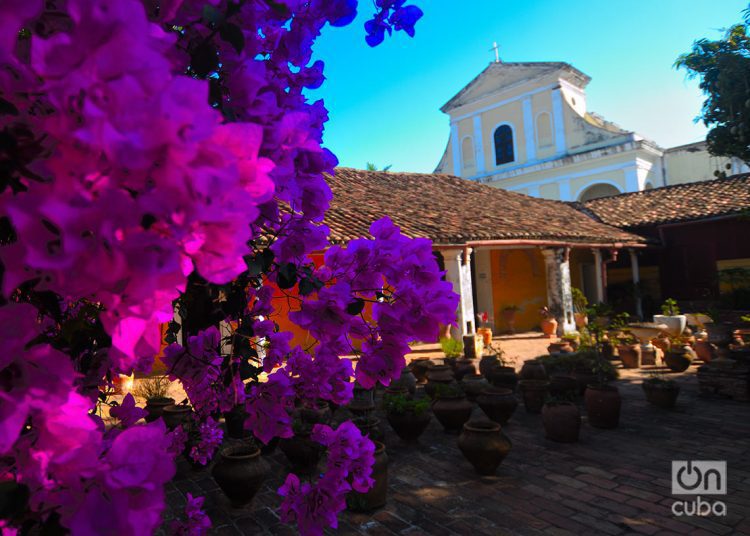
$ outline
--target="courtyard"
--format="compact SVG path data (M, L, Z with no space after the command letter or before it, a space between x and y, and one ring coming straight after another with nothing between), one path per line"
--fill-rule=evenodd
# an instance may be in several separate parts
M417 444L404 443L394 434L381 414L389 463L387 506L367 514L344 511L336 534L408 535L500 534L684 534L699 535L750 534L750 406L745 403L699 395L694 365L684 373L668 373L682 388L675 410L665 410L647 404L640 384L649 374L646 369L621 370L617 382L623 401L619 428L604 430L589 426L584 412L579 443L563 444L546 440L540 415L526 413L521 403L503 430L512 442L512 449L493 477L479 477L458 450L456 436L445 433L434 417ZM289 468L285 456L278 450L267 458L272 467L271 476L247 509L232 509L207 469L195 471L182 459L175 480L168 484L166 520L183 510L186 494L206 496L204 506L214 525L215 535L263 534L296 534L295 529L281 523L277 514L280 498L276 492ZM671 505L682 497L671 495L671 460L726 460L728 469L728 494L719 498L726 503L726 516L674 516ZM545 354L549 340L535 332L494 338L519 369L524 360ZM443 357L436 344L413 348L418 356ZM334 421L345 419L346 410L338 409L333 416ZM471 418L483 418L482 412L476 405Z

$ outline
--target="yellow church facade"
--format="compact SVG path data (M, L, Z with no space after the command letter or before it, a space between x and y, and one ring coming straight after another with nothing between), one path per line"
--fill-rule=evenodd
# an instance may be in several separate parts
M715 171L738 172L746 170L741 163L708 155L704 142L665 150L634 132L626 130L588 111L585 89L591 78L567 63L557 62L507 62L495 61L440 109L450 117L450 136L445 152L435 171L453 175L532 196L567 201L580 201L627 192L634 192L681 182L712 179Z

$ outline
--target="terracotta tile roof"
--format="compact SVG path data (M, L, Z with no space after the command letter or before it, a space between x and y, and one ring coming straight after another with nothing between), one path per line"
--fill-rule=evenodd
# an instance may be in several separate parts
M331 241L339 243L367 235L372 221L387 215L409 236L430 238L437 244L464 244L469 241L488 240L548 240L585 243L610 244L617 242L644 243L643 238L597 222L566 203L535 198L447 175L366 171L349 168L337 168L335 175L326 177L333 191L334 197L325 222L331 229Z
M735 214L750 211L750 174L742 174L726 178L661 187L650 190L601 198L574 205L606 224L626 229L632 229L659 224L682 222Z

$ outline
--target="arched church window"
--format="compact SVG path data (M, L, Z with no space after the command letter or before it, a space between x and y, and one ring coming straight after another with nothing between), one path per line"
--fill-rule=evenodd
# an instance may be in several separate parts
M513 130L509 125L501 125L494 131L494 141L496 161L496 165L499 165L515 161L514 151Z
M537 143L539 147L547 147L552 145L552 133L551 118L549 112L541 112L537 117L536 121Z
M468 136L463 139L462 144L462 150L461 152L463 168L473 168L475 164L474 163L474 150L472 141L471 137Z
M616 187L605 183L600 183L589 186L579 195L579 201L583 202L603 197L617 195L621 193Z

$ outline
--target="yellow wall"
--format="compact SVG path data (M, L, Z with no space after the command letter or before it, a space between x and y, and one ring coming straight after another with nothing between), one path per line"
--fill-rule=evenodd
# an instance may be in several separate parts
M711 156L707 151L704 144L687 146L683 149L666 152L664 158L668 180L668 184L677 184L702 180L715 179L714 171L725 171L728 175L733 174L731 170L726 169L726 165L732 161L728 158Z
M495 250L491 252L491 258L495 327L500 333L508 330L503 318L502 309L511 304L521 308L516 314L515 331L526 331L538 328L540 323L539 308L547 304L546 279L544 260L538 249Z

